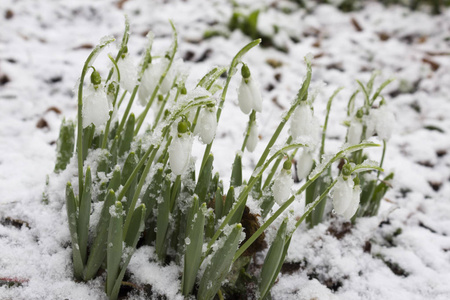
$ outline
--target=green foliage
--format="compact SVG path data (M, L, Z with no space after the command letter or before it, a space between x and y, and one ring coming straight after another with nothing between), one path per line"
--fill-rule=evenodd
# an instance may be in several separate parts
M211 151L213 141L206 146L198 175L189 157L196 126L202 127L200 113L202 109L217 109L215 124L219 122L230 82L245 54L262 41L254 40L242 48L231 61L224 84L217 82L227 68L214 67L196 85L211 93L202 95L185 90L184 74L178 74L172 65L177 49L177 34L174 27L174 41L165 58L161 73L154 75L157 83L143 100L144 108L138 117L130 112L139 90L150 88L144 79L163 58L151 57L151 40L145 52L135 88L129 94L112 75L119 70L117 62L127 50L128 26L126 22L125 34L111 70L105 81L95 84L108 86L114 105L105 124L83 128L83 84L88 66L92 66L100 51L110 40L96 47L88 58L83 69L79 88L77 145L79 194L75 194L69 181L66 190L66 203L72 246L74 275L77 280L89 281L106 271L105 291L110 299L117 299L127 267L142 235L142 244L153 247L160 263L176 263L182 271L180 291L185 297L195 296L199 299L212 300L220 291L224 280L232 279L229 284L236 284L251 260L245 253L283 213L284 220L269 250L259 279L249 277L254 281L258 281L261 298L270 297L270 289L275 282L287 253L293 231L306 218L311 225L322 221L325 199L338 180L331 177L331 165L342 159L355 161L348 175L367 169L381 170L379 166L367 165L357 160L363 148L379 146L368 141L349 146L338 152L329 161L316 161L317 167L303 185L284 202L276 206L272 190L278 171L291 172L291 160L299 148L308 149L309 145L297 142L290 136L285 142L277 140L299 105L312 102L308 95L312 72L310 58L306 59L307 74L292 105L283 116L256 164L248 181L243 178L242 162L250 129L257 116L255 110L251 113L242 145L231 167L230 187L225 191L220 175L214 171L214 157ZM55 172L63 172L73 154L75 129L73 124L63 122L58 147L59 154ZM377 211L381 200L389 185L383 181L363 193L369 193L372 200L364 203L358 214L363 215ZM309 206L295 224L285 213L297 196L305 192ZM245 205L250 197L260 205L264 223L246 219L251 217ZM154 123L141 130L156 97L161 100ZM371 106L381 92L381 87L370 97L374 80L362 88L367 103ZM257 11L246 19L249 33L256 34ZM116 122L111 119L122 104L126 105L124 113ZM91 224L92 209L100 210L97 224ZM320 150L323 155L328 116L327 113ZM220 92L220 99L217 103L211 95ZM337 90L329 100L328 112ZM163 90L167 83L173 89ZM96 230L89 232L90 226L95 226ZM255 253L263 249L256 247ZM181 94L184 101L178 101Z

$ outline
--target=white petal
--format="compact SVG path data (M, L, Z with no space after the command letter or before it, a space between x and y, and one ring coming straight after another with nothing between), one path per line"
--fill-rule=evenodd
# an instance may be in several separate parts
M359 185L355 186L352 192L352 196L351 201L347 209L342 213L343 217L347 219L351 219L358 209L359 206L361 189Z
M82 115L83 119L83 128L85 128L91 124L91 123L98 127L99 126L107 122L109 118L109 105L106 93L100 86L97 90L94 90L88 94L83 99Z
M189 136L183 136L181 137L175 136L172 141L168 149L169 155L169 163L173 173L176 175L182 175L186 170L189 164L191 155L192 145L192 138Z
M332 197L334 209L337 214L343 214L350 205L352 199L354 182L350 177L346 181L340 175L336 184L333 189Z
M262 99L259 84L254 80L250 77L248 81L248 84L252 98L253 107L252 107L255 111L260 112L262 111Z
M124 58L119 59L117 63L120 73L120 83L123 88L131 92L134 88L136 84L137 80L137 71L134 62L132 58L128 53Z
M259 140L258 131L258 126L256 122L253 122L250 129L249 136L247 140L246 148L249 152L253 152Z
M195 132L199 137L203 144L208 144L212 142L216 134L217 122L215 109L205 108L200 111L199 117L199 121L195 129Z
M139 98L141 105L145 106L149 100L157 84L157 80L155 80L155 74L154 65L149 65L145 71L141 79L141 82L139 90Z
M391 110L389 109L387 105L383 105L378 109L376 110L377 120L376 125L376 129L377 133L380 138L381 139L386 141L390 139L393 130L395 125L395 117Z
M352 120L352 121L348 130L347 138L347 142L350 146L359 144L361 141L361 137L363 129L363 127L362 123L357 120Z
M273 185L272 188L273 195L275 200L279 205L283 205L283 204L289 197L291 193L291 188L294 182L290 173L283 169L282 169L275 180Z
M310 137L311 131L316 130L312 127L313 123L313 116L311 108L306 104L300 104L295 110L291 118L291 126L290 128L291 134L294 140L300 137Z
M301 180L307 177L310 173L314 162L313 163L313 158L310 152L306 150L304 150L297 161L297 175L299 180Z
M242 79L238 92L238 98L239 106L242 112L246 114L250 113L251 109L253 108L253 104L252 93L248 84L246 84L244 79Z

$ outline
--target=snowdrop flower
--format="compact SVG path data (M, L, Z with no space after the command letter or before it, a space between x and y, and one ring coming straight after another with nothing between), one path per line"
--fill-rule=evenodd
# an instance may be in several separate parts
M351 146L359 144L361 142L361 138L363 130L363 126L360 119L353 119L348 130L347 137L347 143Z
M201 142L205 144L210 144L213 140L215 136L216 132L217 124L216 110L215 106L211 107L207 107L201 110L198 119L198 124L195 128L194 133L199 136Z
M320 127L318 119L313 115L313 111L309 105L306 101L302 101L298 107L295 110L292 116L291 121L290 131L293 138L295 140L299 138L306 138L311 145L312 146L317 145L320 139Z
M290 169L291 169L292 164L288 159L283 165L283 169L279 173L277 177L274 181L272 188L273 195L276 202L281 206L289 197L291 193L291 189L294 182L292 178Z
M351 219L358 209L359 207L360 198L361 190L360 185L355 185L352 192L352 196L348 207L342 214L343 217L347 219Z
M297 175L299 180L305 179L310 173L314 163L313 158L310 152L306 149L304 149L297 161Z
M92 85L89 86L86 95L83 99L82 114L83 128L85 128L91 124L98 126L103 125L109 118L109 105L106 92L102 86L100 86L101 80L100 74L94 69L94 71L91 75L91 81Z
M181 175L187 170L190 160L193 140L188 130L188 126L189 126L187 121L182 121L178 123L178 127L177 129L178 133L174 136L172 141L168 149L169 157L169 161L170 167L175 175Z
M354 182L351 178L347 177L339 176L336 184L333 189L333 191L331 195L334 209L336 213L341 215L345 213L350 206L351 202L352 202Z
M380 107L377 109L373 109L371 110L366 122L367 124L367 128L368 136L372 136L375 132L382 140L388 141L391 137L395 122L395 117L392 111L388 107L387 105L382 102Z
M253 152L259 140L258 131L258 126L256 122L252 122L247 141L246 148L249 152Z
M252 109L258 112L262 112L262 99L259 86L257 82L251 77L250 72L248 66L244 64L241 69L242 79L238 91L238 98L239 106L242 112L246 114L250 113Z
M341 176L338 177L336 185L334 187L331 195L335 212L341 215L347 219L351 219L358 209L360 200L361 189L359 185L359 180L357 176L354 181L351 176L351 167L348 163L343 167ZM355 180L358 183L355 187Z
M139 100L142 105L146 105L158 84L160 79L164 72L167 67L168 61L166 58L162 62L158 62L153 64L150 64L145 71L141 79L141 84L139 90ZM170 89L172 83L167 75L161 84L160 89L163 94L167 93Z
M117 65L120 73L120 84L124 89L128 91L132 91L136 85L137 81L137 71L133 60L131 56L127 53L122 55L120 59L117 61Z

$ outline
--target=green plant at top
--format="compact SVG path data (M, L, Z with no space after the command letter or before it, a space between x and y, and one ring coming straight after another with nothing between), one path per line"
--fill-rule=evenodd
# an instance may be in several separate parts
M236 55L228 68L217 67L208 72L191 90L184 84L187 76L180 61L175 59L177 51L177 34L173 23L173 44L163 55L152 55L153 34L149 33L149 42L138 69L134 66L128 51L129 25L127 19L123 38L116 57L109 55L113 67L105 78L93 66L98 55L114 39L106 38L89 55L83 67L78 90L78 113L76 131L73 122L62 122L55 173L70 171L71 156L77 156L78 179L66 183L66 206L72 245L74 277L78 280L88 281L106 270L105 292L110 299L117 299L127 267L138 243L153 247L161 264L170 261L179 265L182 275L180 293L187 297L194 295L199 299L211 300L217 295L230 299L233 297L223 284L226 279L229 286L237 285L237 277L229 269L245 270L251 262L251 255L248 251L262 236L267 228L274 225L279 217L284 218L269 249L258 281L259 299L267 298L282 266L293 232L324 200L333 188L335 209L348 218L353 216L359 204L358 197L361 190L357 174L369 170L383 171L379 165L357 158L362 149L379 145L361 140L356 143L346 145L336 153L319 161L301 187L292 193L292 158L298 149L303 149L302 153L311 155L320 143L320 127L312 111L314 96L307 96L312 74L310 56L306 57L307 73L298 93L265 147L250 178L244 180L242 174L242 158L246 150L252 152L258 144L257 113L262 111L262 99L257 81L242 60L245 54L259 44L261 40L254 40L242 48ZM219 173L213 173L214 156L211 151L227 95L229 84L242 64L238 99L240 108L249 118L242 145L235 157L231 172L230 184L227 192ZM289 219L288 207L318 182L321 186L318 196L308 204L297 221ZM256 220L256 230L250 232L243 227L247 201L250 197L259 203L263 217L261 226ZM198 174L190 157L195 135L206 146ZM343 159L347 161L338 177L333 180L325 180L323 176L330 176L331 166ZM137 118L131 111L136 96L144 108ZM289 139L280 142L278 138L290 121ZM146 125L150 108L155 112L154 121ZM227 69L227 77L223 86L218 80ZM322 137L321 155L324 150L326 122ZM120 117L117 111L126 104L124 112ZM89 80L84 79L92 68ZM100 217L94 220L90 217L94 214Z

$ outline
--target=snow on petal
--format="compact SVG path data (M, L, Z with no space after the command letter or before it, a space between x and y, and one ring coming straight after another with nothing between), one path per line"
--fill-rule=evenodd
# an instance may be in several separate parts
M370 113L371 126L373 126L379 138L386 141L390 139L395 123L395 117L392 111L388 107L387 105L382 105L380 108L372 110Z
M129 54L127 54L122 58L118 60L117 65L119 69L120 73L120 84L124 89L128 91L132 91L134 88L137 82L137 70L135 66L134 62L132 58Z
M247 140L246 148L249 152L253 152L256 147L259 140L258 131L258 126L256 122L253 122L252 124L249 132L249 136Z
M149 100L158 82L159 78L158 76L157 78L156 70L154 70L158 68L151 64L147 68L144 72L142 78L141 77L141 82L139 90L139 98L141 105L145 106Z
M313 164L314 163L313 158L310 152L304 149L298 160L297 161L297 175L299 180L305 179L310 174Z
M192 137L186 134L180 137L177 135L174 137L168 149L169 155L169 161L170 167L172 171L175 175L181 175L187 170L190 160L191 156L192 144Z
M239 106L241 110L244 114L249 114L253 107L253 97L252 92L248 84L246 83L244 79L242 79L238 91L238 98Z
M331 195L334 209L337 214L343 214L347 209L349 207L352 200L354 181L350 178L344 180L342 176L339 176L336 184L333 189L333 191Z
M289 197L291 193L291 188L294 182L290 173L291 172L285 171L287 170L282 169L275 180L273 185L272 188L273 195L275 200L279 205L283 205L283 204Z
M348 207L342 214L343 217L347 219L351 219L358 209L360 200L361 189L359 185L358 185L354 187L352 191L352 195L350 203Z
M310 107L305 103L301 103L295 110L291 118L291 124L290 128L291 134L294 140L301 136L309 136L311 129L311 125L313 118L312 111Z
M106 93L100 86L98 89L92 89L92 91L87 93L86 97L83 98L82 116L83 118L83 128L85 128L91 124L93 124L97 127L106 123L109 118L109 105Z
M206 144L210 144L213 140L215 136L216 132L217 125L217 121L215 108L206 108L201 110L199 116L198 120L199 120L198 124L195 129L195 132L199 137L202 143Z
M347 143L351 146L359 144L361 142L362 130L363 132L363 127L362 123L358 120L352 120L352 121L348 130L347 139Z

